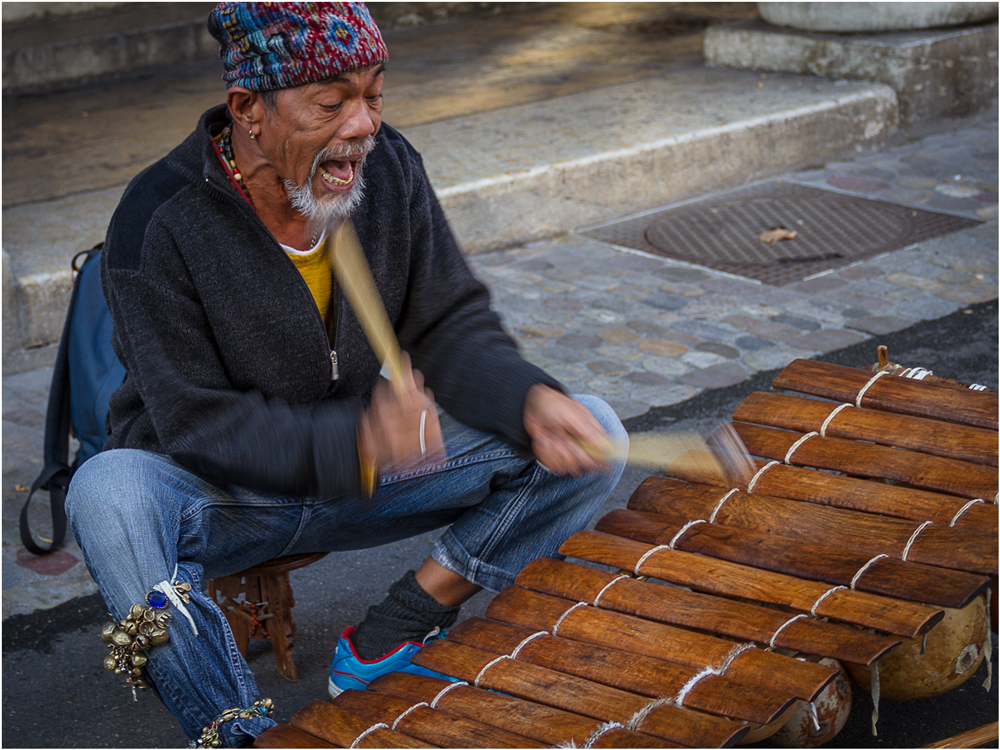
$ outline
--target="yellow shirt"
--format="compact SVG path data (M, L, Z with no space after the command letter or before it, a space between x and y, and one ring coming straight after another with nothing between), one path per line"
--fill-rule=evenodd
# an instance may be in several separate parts
M310 251L299 251L283 245L283 247L303 277L312 294L325 323L327 316L332 290L332 269L329 258L328 245L321 240Z

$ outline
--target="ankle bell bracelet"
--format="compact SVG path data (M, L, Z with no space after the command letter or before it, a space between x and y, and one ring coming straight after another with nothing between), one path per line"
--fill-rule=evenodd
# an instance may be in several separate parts
M204 747L217 748L222 746L222 739L218 731L224 722L239 718L253 718L258 717L269 718L273 712L273 702L269 697L254 702L249 708L231 708L224 711L210 724L203 729L201 736L192 743L191 747Z
M133 700L137 700L136 690L150 690L143 667L147 664L148 658L144 652L150 647L166 643L170 638L167 628L173 616L165 611L169 604L167 596L160 591L152 590L145 595L145 604L136 604L131 607L128 615L117 623L109 622L104 625L99 638L108 644L111 652L104 660L104 666L107 671L122 675L125 679L125 687L132 688ZM178 595L186 598L191 587L188 582L175 585Z

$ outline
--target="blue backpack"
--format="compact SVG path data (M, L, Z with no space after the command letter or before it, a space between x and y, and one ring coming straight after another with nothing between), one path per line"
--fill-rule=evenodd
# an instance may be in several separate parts
M114 354L111 344L112 319L102 289L100 267L101 243L90 250L79 253L71 262L76 277L54 367L46 413L44 445L44 468L32 486L20 514L20 532L22 543L29 552L38 555L53 551L62 544L66 531L65 498L72 474L87 460L101 450L107 438L107 422L110 396L124 380L125 370ZM28 510L33 494L40 489L49 490L52 521L52 539L46 548L36 543L29 528ZM70 461L70 432L81 444Z

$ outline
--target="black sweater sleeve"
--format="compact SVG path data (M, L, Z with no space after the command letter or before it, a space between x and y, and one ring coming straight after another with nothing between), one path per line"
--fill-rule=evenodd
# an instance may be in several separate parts
M411 150L409 155L413 163L409 224L411 246L418 249L410 256L409 283L399 333L403 347L411 353L415 366L423 372L438 401L452 416L473 427L496 434L520 449L530 450L530 441L523 424L523 408L527 391L537 383L563 390L557 381L521 357L513 340L503 329L499 317L490 307L490 297L487 288L473 276L459 249L425 173L419 155Z
M166 453L185 467L217 484L233 483L261 490L301 496L333 496L360 490L360 474L355 429L359 402L327 399L306 403L293 403L234 386L233 377L220 355L221 342L215 338L212 322L170 229L155 214L136 231L136 218L142 219L142 201L126 201L112 222L102 259L105 293L114 321L113 345L127 372L126 382L113 398L111 447L142 447ZM169 204L169 200L155 203L158 208Z

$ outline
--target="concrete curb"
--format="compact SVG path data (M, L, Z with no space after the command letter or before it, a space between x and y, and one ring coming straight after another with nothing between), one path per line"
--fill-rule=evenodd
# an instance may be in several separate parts
M472 255L549 236L615 217L623 203L642 210L810 165L846 151L864 152L883 145L898 124L896 94L886 85L863 83L838 83L790 76L772 77L766 89L757 73L696 69L668 80L649 79L622 86L405 129L405 133L422 154L444 209L465 252ZM4 208L5 298L15 299L16 310L4 315L4 353L51 343L61 335L71 280L70 258L101 240L124 187L113 187L46 202ZM560 118L573 132L550 142L553 118ZM594 114L611 99L613 113ZM698 93L703 83L712 85L708 94Z
M614 219L622 202L641 210L691 198L702 193L779 174L847 149L866 150L879 146L896 127L896 95L887 87L875 87L841 99L727 124L593 156L536 167L514 175L503 175L442 189L438 194L466 254L474 255L501 247L535 240L574 228ZM606 176L613 173L620 178L609 184ZM735 158L718 158L722 155L739 155Z

